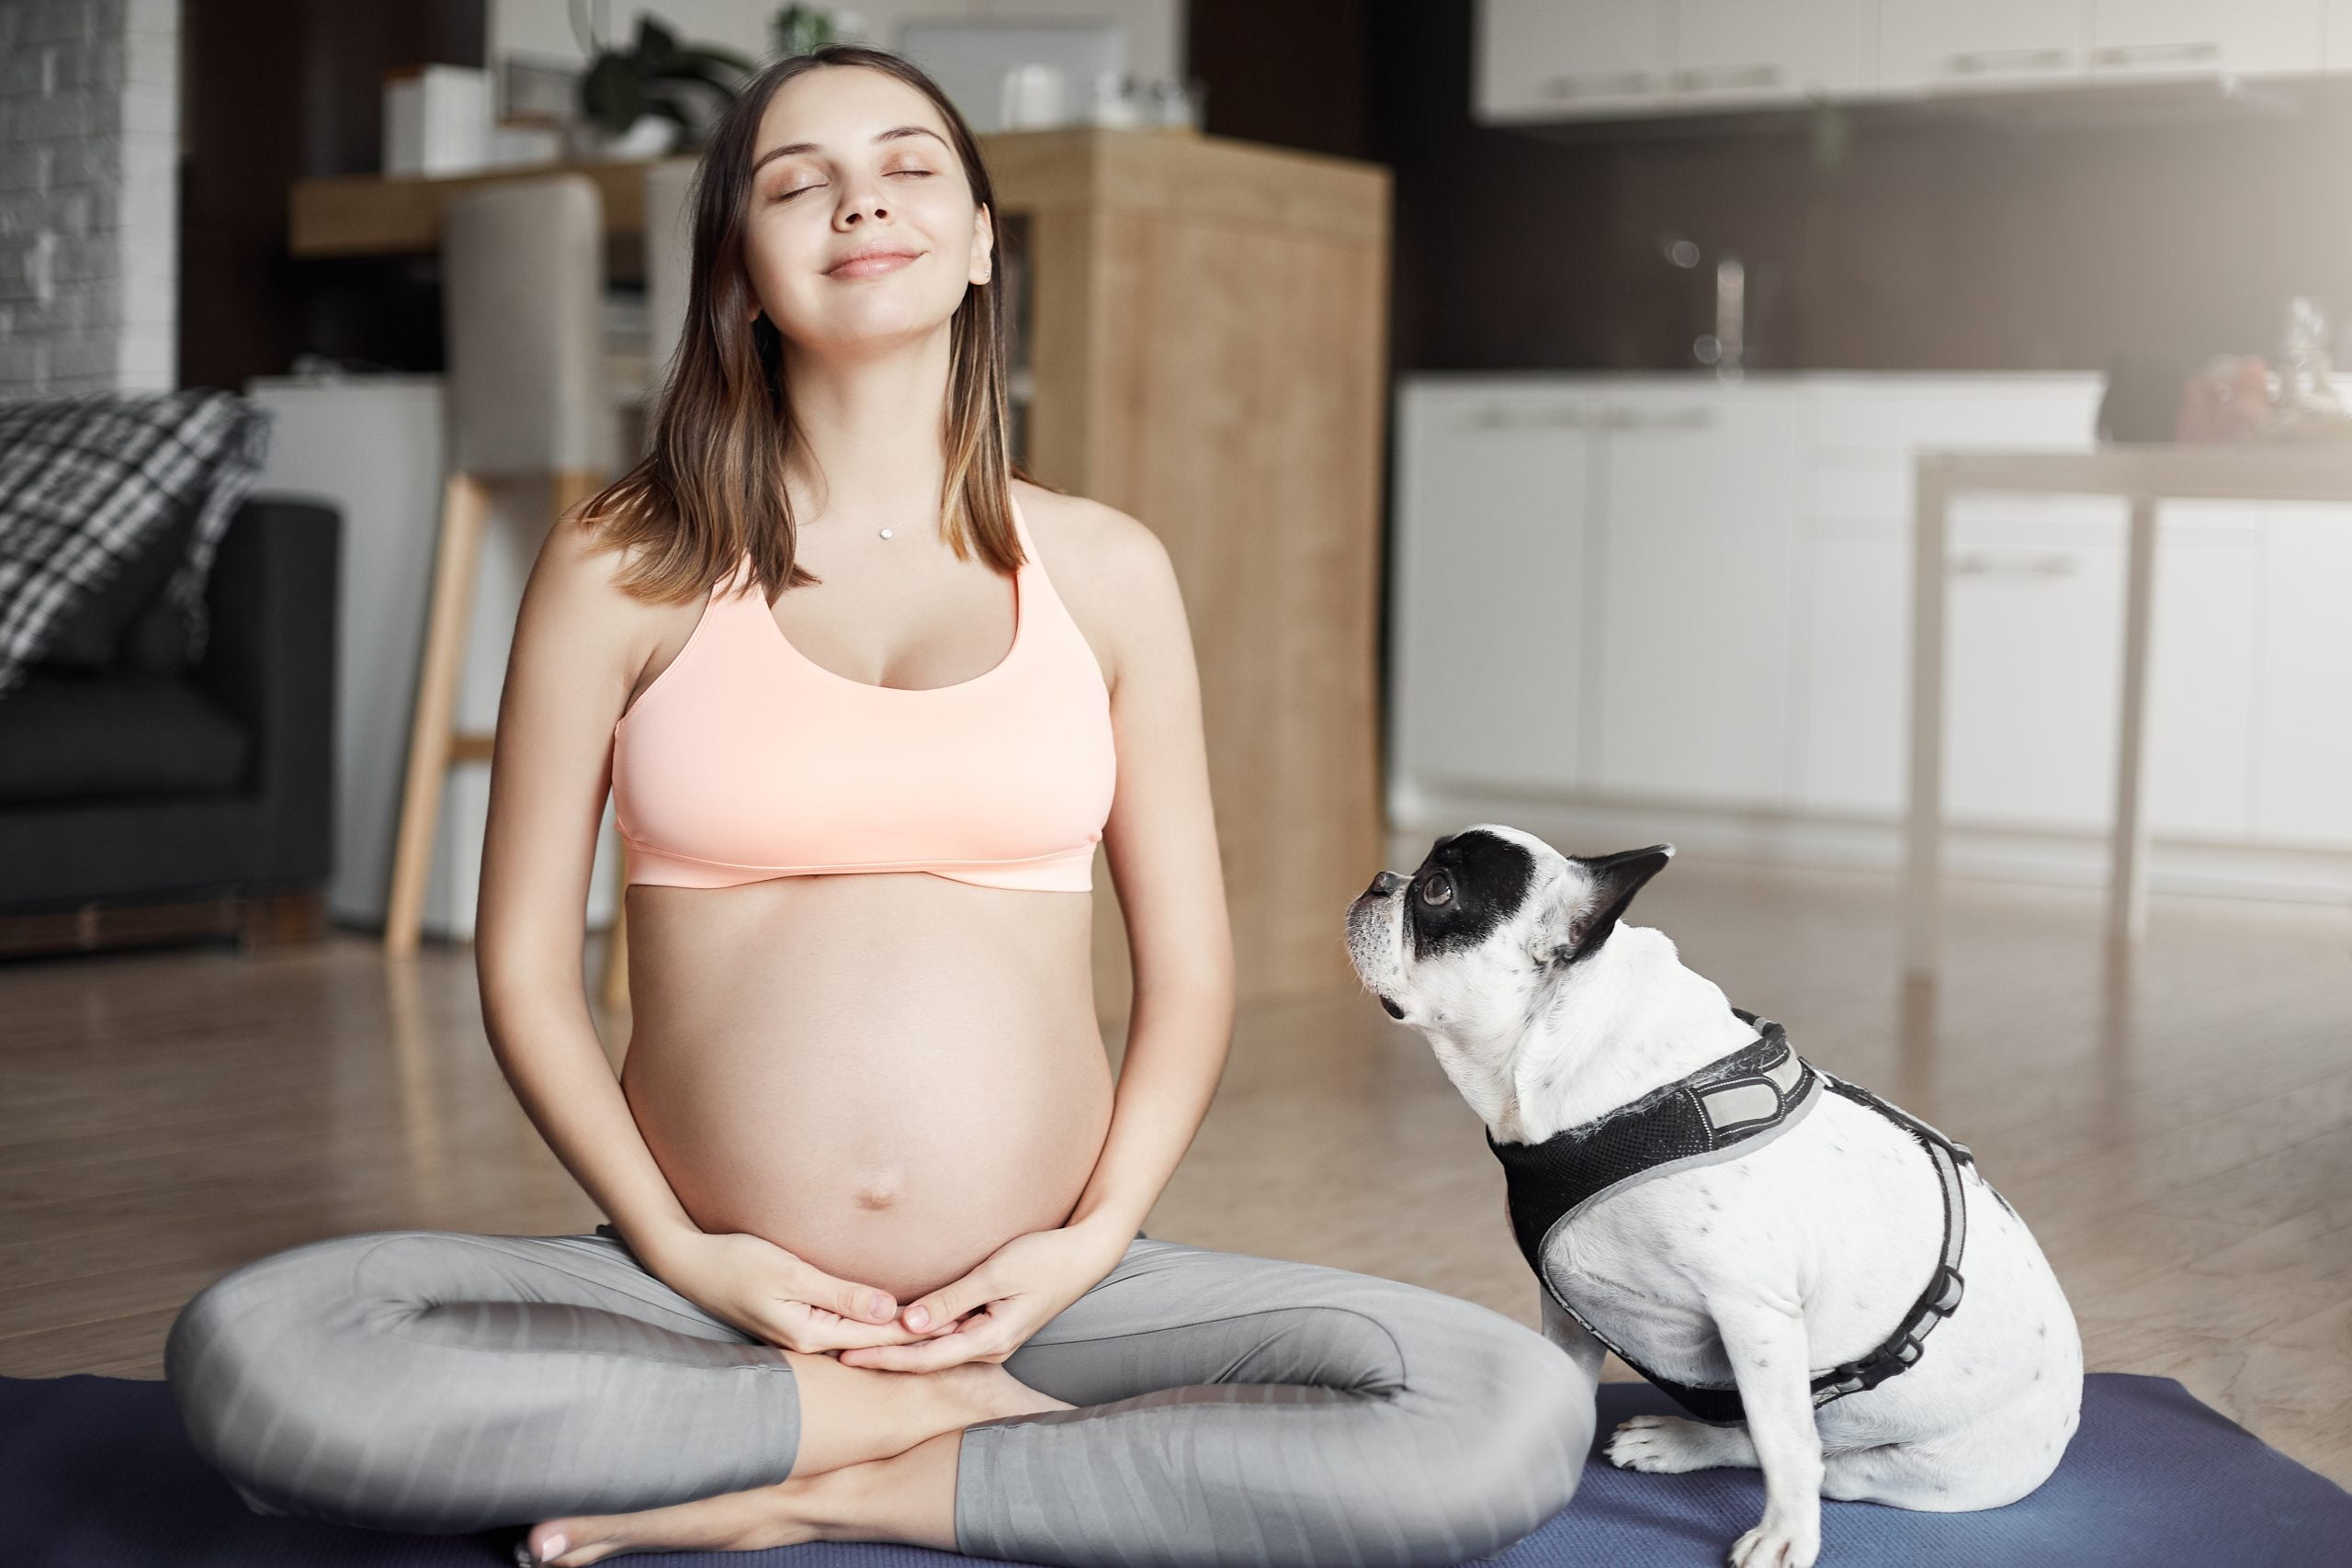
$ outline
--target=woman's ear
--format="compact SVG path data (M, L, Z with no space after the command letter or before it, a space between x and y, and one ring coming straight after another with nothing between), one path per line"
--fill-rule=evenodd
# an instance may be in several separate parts
M994 248L994 225L989 209L984 204L977 207L972 253L969 270L969 282L976 286L989 283L992 275L992 252Z

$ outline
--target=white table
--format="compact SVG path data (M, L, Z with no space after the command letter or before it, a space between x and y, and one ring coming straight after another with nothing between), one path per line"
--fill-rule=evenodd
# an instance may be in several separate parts
M1905 979L1931 979L1937 967L1942 822L1941 814L1948 513L1956 493L1996 491L2112 495L2130 502L2120 724L2107 909L2109 951L2128 950L2144 934L2147 826L2142 805L2146 728L2146 682L2158 500L2182 499L2352 502L2352 446L2191 446L2149 444L2113 446L2092 451L1923 451L1917 455L1909 791L1903 960Z

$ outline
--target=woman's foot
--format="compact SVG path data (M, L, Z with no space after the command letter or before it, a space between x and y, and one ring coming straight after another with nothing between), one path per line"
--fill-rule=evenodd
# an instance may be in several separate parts
M1056 1399L1020 1382L1000 1363L967 1362L926 1373L910 1374L944 1382L942 1391L956 1402L956 1409L978 1412L956 1423L959 1427L978 1421L1051 1410L1075 1408L1071 1404Z
M534 1525L515 1546L514 1558L520 1568L553 1563L558 1568L579 1568L611 1556L639 1551L671 1551L692 1549L751 1551L821 1540L820 1513L812 1494L835 1472L822 1472L741 1492L720 1495L659 1508L610 1516L577 1516Z
M945 1485L953 1497L953 1444L937 1444L975 1422L1075 1406L1022 1383L999 1363L971 1362L924 1373L890 1373L894 1377L918 1377L944 1399L940 1432L901 1454L786 1479L770 1485L629 1514L558 1517L534 1525L515 1548L515 1561L524 1567L582 1568L605 1557L641 1551L758 1550L822 1539L876 1539L863 1529L838 1532L836 1522L866 1518L873 1511L876 1489L887 1490L886 1466L926 1450L934 1469L941 1452L948 1454ZM943 1550L954 1550L951 1528ZM910 1540L910 1534L878 1538Z

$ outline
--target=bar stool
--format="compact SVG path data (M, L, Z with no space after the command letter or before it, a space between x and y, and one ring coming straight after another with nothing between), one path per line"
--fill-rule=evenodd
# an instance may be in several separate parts
M501 181L451 198L442 215L443 316L447 367L444 389L448 462L385 928L387 955L408 956L417 948L424 891L447 772L454 764L492 761L493 735L458 730L455 714L492 483L526 479L545 484L549 524L601 486L609 474L617 434L604 330L604 230L601 196L588 176L572 174Z
M650 370L647 420L649 437L657 412L653 401L660 394L683 333L691 292L692 217L688 203L696 161L678 157L648 164L644 175L644 271L647 288L648 360ZM608 1014L628 1008L626 908L628 879L627 843L616 859L615 901L599 988Z

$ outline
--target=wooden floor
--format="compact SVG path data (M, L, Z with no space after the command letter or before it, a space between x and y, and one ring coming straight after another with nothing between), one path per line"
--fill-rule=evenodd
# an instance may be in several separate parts
M1735 1002L1781 1021L1806 1056L1894 1099L1966 1143L2038 1233L2081 1320L2090 1368L2165 1374L2300 1461L2352 1483L2352 908L2156 896L2143 956L2120 984L2101 969L2098 893L1954 880L1939 994L1906 1004L1895 979L1896 880L1887 874L1766 867L1686 854L1642 895L1634 918L1661 927ZM483 1042L469 949L443 945L389 971L372 937L339 931L327 943L254 960L224 947L0 963L0 1374L159 1376L162 1340L180 1303L220 1273L265 1253L334 1234L410 1225L522 1235L584 1231L601 1218L545 1148L507 1090ZM1420 1038L1353 989L1245 1012L1218 1100L1148 1224L1154 1235L1386 1274L1471 1298L1532 1325L1536 1289L1504 1229L1501 1172ZM1388 863L1409 868L1427 843L1398 841Z

